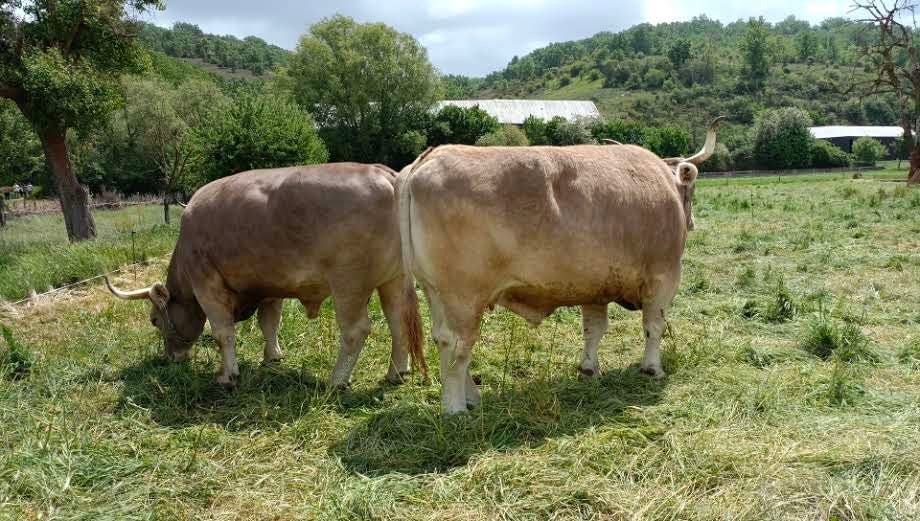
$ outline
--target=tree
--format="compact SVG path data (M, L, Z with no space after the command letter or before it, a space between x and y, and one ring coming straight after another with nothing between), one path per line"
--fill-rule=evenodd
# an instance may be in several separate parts
M328 160L329 154L314 125L311 117L294 102L279 95L268 92L257 93L247 89L239 93L226 109L217 112L208 124L197 133L202 147L199 177L192 181L197 185L247 170L322 163Z
M18 183L34 182L37 176L43 173L42 148L29 123L12 103L6 100L0 100L0 186L8 186Z
M787 169L808 167L811 162L813 139L809 130L811 121L806 112L796 107L763 111L755 120L753 151L754 157L759 166L771 169Z
M190 80L175 88L158 79L144 79L130 78L125 81L125 122L131 136L142 156L155 165L160 174L165 223L170 223L169 206L176 193L185 185L188 174L194 167L201 154L201 146L195 136L227 105L227 100L213 83L200 80Z
M70 241L95 238L95 223L89 208L87 193L77 180L69 154L66 137L69 128L84 132L105 121L107 115L119 106L118 78L125 73L142 71L146 63L145 54L137 44L135 24L128 20L129 11L138 12L161 7L160 0L0 0L0 96L13 100L35 130L42 145L48 167L53 175Z
M796 36L795 43L799 61L803 63L808 63L814 60L817 53L818 45L818 40L817 36L811 29L800 31Z
M685 38L680 38L671 43L668 49L668 58L675 67L679 68L685 64L689 59L691 55L691 44L689 40Z
M405 142L404 134L422 129L429 111L439 94L439 79L427 56L426 50L410 35L398 32L383 24L359 24L350 18L338 15L315 24L301 40L289 66L287 84L298 102L316 116L333 159L384 163L396 166L407 159L399 150L399 144Z
M528 146L529 142L525 133L520 129L513 125L505 125L497 130L483 136L476 141L476 145L481 146Z
M853 147L853 157L856 164L866 166L874 166L878 160L885 156L885 148L881 143L874 139L869 137L861 137L854 142Z
M911 116L920 113L920 61L914 36L917 32L916 19L913 15L916 5L912 0L897 0L887 3L877 0L865 0L854 3L865 17L859 21L876 32L875 37L862 37L861 52L870 64L874 73L873 78L867 81L854 83L853 88L865 94L893 94L899 100L900 118L904 133L903 139L911 146L908 179L908 185L920 185L920 142L917 138L920 131L920 119Z
M761 17L757 19L751 18L747 23L747 29L740 43L740 48L750 83L757 89L761 89L764 82L769 73L770 57L769 28L766 21Z
M446 105L432 119L431 126L428 132L428 143L433 146L444 144L466 144L471 145L476 143L478 139L487 134L495 132L501 128L499 121L476 105L468 108L460 107L453 105Z

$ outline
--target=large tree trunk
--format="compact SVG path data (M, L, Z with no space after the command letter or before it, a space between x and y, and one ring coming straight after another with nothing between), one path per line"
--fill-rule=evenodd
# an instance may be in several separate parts
M170 216L169 212L170 202L170 196L168 193L164 193L163 201L164 217L164 221L166 225L170 224Z
M79 183L73 170L69 155L63 130L49 130L39 134L45 154L47 164L53 175L58 193L69 239L74 242L96 238L96 229L94 220L90 211L87 192Z

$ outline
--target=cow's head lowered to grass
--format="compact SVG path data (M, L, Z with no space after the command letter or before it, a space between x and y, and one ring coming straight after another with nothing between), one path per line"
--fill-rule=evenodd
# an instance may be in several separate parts
M187 359L194 343L202 333L205 321L205 316L196 301L182 302L172 296L167 286L161 283L156 283L147 288L129 291L123 291L116 288L105 278L106 285L111 292L119 298L127 300L150 300L152 307L150 314L150 320L153 326L159 329L163 338L166 356L175 361L179 362Z

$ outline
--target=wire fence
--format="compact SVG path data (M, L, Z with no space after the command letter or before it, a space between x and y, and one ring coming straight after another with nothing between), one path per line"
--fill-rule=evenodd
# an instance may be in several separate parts
M708 179L715 178L756 177L780 177L819 174L846 173L859 173L879 170L879 167L842 167L840 168L823 168L801 169L775 170L761 170L729 171L725 172L709 171L700 172L699 177Z
M35 300L87 284L87 283L102 279L108 276L128 271L128 270L149 264L151 260L160 260L168 258L172 255L170 253L162 256L152 258L122 266L114 270L78 281L55 288L45 292L32 294L25 298L11 303L12 306L19 306L27 304Z

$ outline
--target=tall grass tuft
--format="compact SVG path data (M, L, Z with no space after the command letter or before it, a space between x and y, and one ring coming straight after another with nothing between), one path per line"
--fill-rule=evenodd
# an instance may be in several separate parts
M859 363L863 362L873 364L879 362L879 355L872 348L868 337L863 333L858 325L853 323L848 323L841 325L831 320L824 312L819 317L808 325L806 332L800 343L802 349L823 360L828 360L834 357L842 363Z
M898 358L899 362L907 366L913 370L920 370L920 337L916 337L907 342L898 352Z
M0 347L0 380L8 378L11 379L19 379L28 375L35 363L35 355L15 338L10 328L4 325L0 324L0 334L6 346L5 348Z
M771 298L764 311L763 315L764 321L775 323L781 323L793 320L797 315L799 311L799 306L786 285L784 280L780 275L777 279L772 290Z

